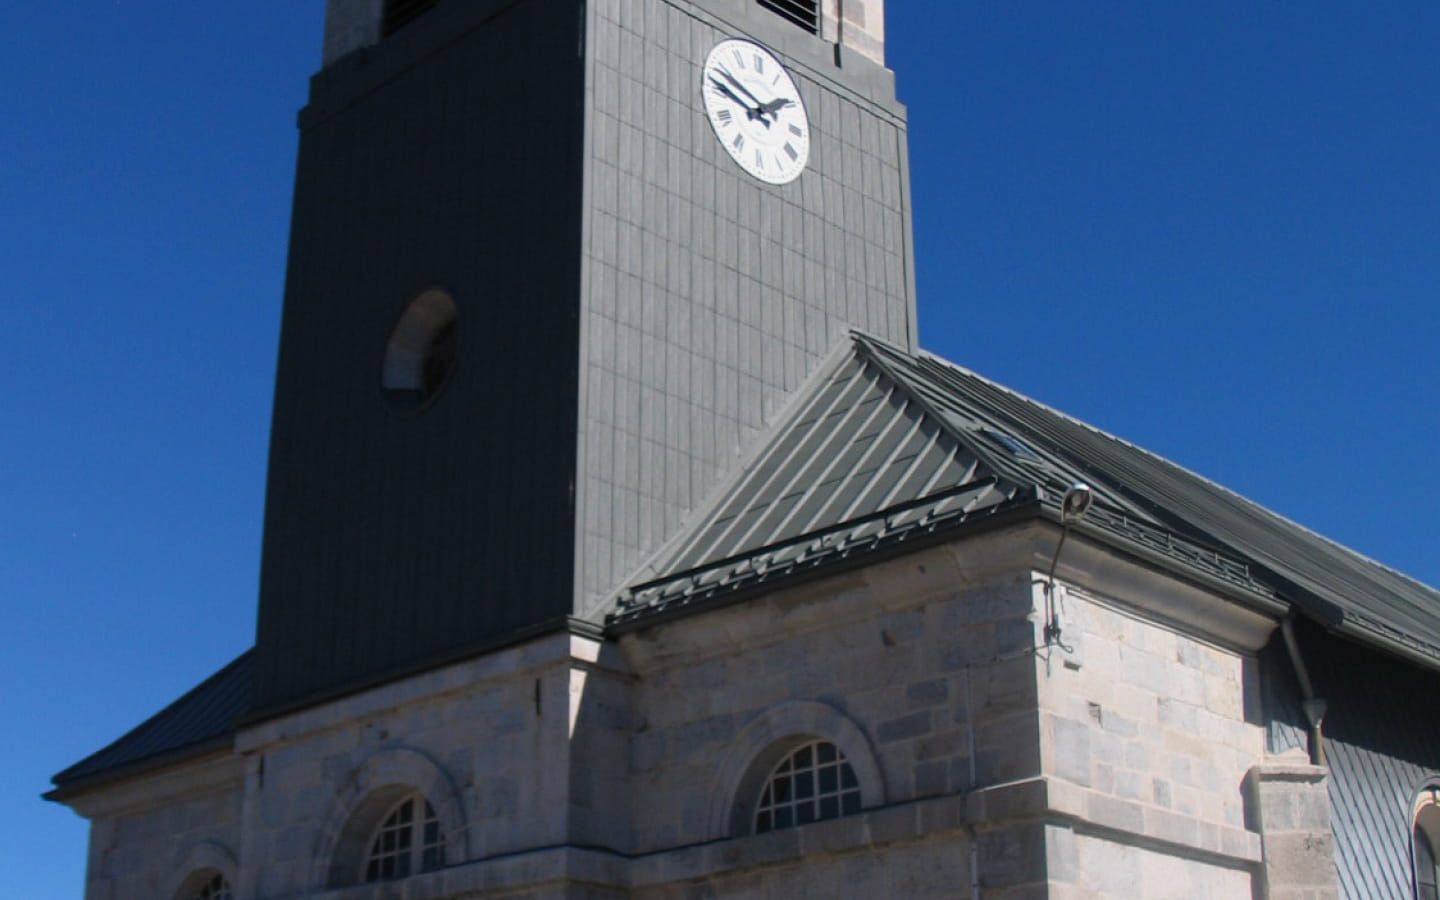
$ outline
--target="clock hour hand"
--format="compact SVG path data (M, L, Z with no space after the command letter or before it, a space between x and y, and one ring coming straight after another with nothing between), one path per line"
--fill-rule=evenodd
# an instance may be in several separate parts
M787 98L779 98L760 105L758 109L762 113L767 114L772 116L781 109L793 104L793 101Z

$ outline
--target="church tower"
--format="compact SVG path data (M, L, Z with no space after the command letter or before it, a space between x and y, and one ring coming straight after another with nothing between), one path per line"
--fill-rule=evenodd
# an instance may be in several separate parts
M883 0L329 0L323 63L299 118L301 134L270 453L257 644L256 716L298 707L552 629L582 625L676 535L848 327L914 348L915 334L905 119L883 60Z

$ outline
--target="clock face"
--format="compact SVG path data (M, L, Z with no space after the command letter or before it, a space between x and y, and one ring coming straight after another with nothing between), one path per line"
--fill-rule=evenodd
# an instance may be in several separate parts
M799 176L808 161L810 129L804 106L790 75L768 50L748 40L730 39L717 44L708 55L703 70L702 94L711 127L730 156L753 177L772 184L786 184Z

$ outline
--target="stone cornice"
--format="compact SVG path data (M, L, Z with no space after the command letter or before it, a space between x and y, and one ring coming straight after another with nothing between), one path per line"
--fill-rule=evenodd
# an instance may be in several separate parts
M68 805L80 815L93 820L177 804L188 798L230 790L237 798L241 795L245 774L244 760L227 745L206 755L124 779L107 783L103 786L54 797Z

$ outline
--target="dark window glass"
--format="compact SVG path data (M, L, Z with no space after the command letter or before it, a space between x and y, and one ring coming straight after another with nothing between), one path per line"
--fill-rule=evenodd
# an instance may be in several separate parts
M217 874L209 880L205 884L195 896L195 900L232 900L233 895L227 881L223 875Z
M823 740L800 746L777 765L761 791L753 827L757 833L834 818L858 812L861 807L860 792L854 770L835 745Z
M413 872L440 868L444 863L444 836L433 807L418 796L413 796L398 803L384 819L371 843L370 853L364 869L365 882L373 882L407 877ZM423 818L417 818L423 812Z
M409 302L396 322L386 346L381 369L381 395L388 407L398 415L414 414L426 408L444 389L455 369L457 358L457 310L453 299L443 290L431 289L422 292Z
M389 36L435 6L438 0L386 0L382 22L382 36Z
M812 34L819 34L819 0L758 0L760 6L775 13Z

